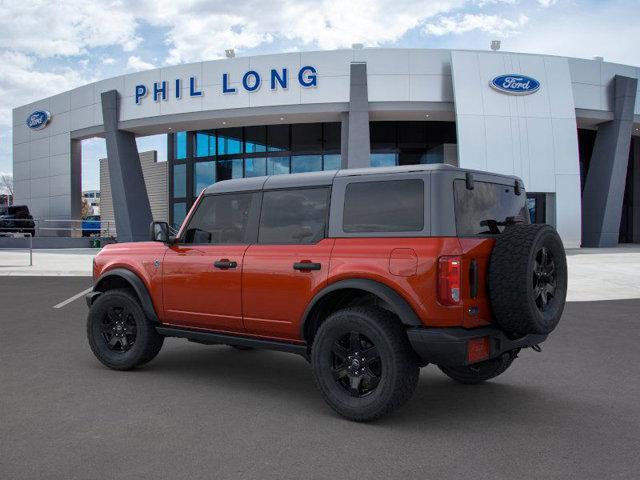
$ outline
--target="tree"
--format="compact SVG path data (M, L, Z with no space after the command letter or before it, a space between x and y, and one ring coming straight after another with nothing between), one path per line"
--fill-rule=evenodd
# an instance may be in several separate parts
M88 201L84 198L82 198L82 218L85 218L93 213L92 208Z
M14 193L13 176L10 174L0 173L0 194L6 195L6 202L7 206L11 205L14 197Z

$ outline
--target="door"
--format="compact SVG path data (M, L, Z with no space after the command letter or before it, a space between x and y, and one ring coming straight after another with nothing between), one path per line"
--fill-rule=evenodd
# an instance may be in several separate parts
M257 219L259 210L259 193L232 193L203 196L177 242L168 249L163 262L164 319L168 324L236 333L243 332L242 311L241 276L244 254L249 244L255 240Z
M329 269L329 262L334 240L326 238L330 189L326 187L264 191L257 244L252 245L246 250L243 266L243 301L244 323L248 333L290 340L300 339L300 320L310 300L326 281Z

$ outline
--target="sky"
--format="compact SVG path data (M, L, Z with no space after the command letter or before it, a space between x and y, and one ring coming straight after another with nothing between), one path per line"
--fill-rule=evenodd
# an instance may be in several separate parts
M326 50L349 47L354 43L377 47L488 49L491 39L501 39L503 51L541 53L588 58L601 55L607 61L640 66L640 6L638 0L353 0L237 0L233 2L213 0L74 0L62 1L40 0L0 0L0 173L12 173L12 108L102 79L161 66L223 58L225 49L234 48L238 56L305 50ZM83 141L83 189L98 188L98 159L106 156L103 139ZM162 136L139 139L140 150L158 149L160 159L166 158L166 140Z

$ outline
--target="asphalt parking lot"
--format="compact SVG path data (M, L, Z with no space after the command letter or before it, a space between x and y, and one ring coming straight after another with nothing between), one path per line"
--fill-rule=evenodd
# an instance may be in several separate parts
M295 355L264 351L239 351L223 346L204 346L169 338L159 356L145 368L130 372L115 372L102 367L89 351L85 335L86 306L82 298L56 310L53 306L90 286L90 277L5 277L0 280L0 479L86 479L90 478L219 479L251 478L268 479L438 478L509 479L574 478L585 479L638 478L640 439L640 300L569 303L559 328L544 345L541 355L527 349L504 375L487 384L476 386L457 385L432 366L423 369L416 395L402 410L373 424L355 424L336 417L317 393L307 362Z

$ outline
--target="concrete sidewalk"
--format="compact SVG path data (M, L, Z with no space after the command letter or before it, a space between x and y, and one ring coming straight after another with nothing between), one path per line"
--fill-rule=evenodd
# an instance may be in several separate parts
M640 244L609 249L573 249L567 251L569 274L569 282L568 301L592 301L640 298ZM29 266L29 250L0 250L0 275L31 276L92 276L92 260L98 249L67 249L65 250L33 250L33 266Z
M33 265L29 266L30 254L28 249L0 249L0 276L92 276L92 260L100 249L59 249L53 250L33 249Z
M640 298L640 245L631 245L627 244L616 248L596 249L573 249L567 250L567 259L569 274L569 280L568 301L587 301L629 299Z

